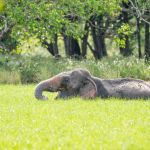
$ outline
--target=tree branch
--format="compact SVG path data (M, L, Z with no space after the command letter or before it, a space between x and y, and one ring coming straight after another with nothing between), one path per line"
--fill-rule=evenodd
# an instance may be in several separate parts
M141 12L140 8L139 8L137 0L135 0L135 5L134 2L131 0L129 0L129 1L133 8L136 12L137 18L139 18L145 22L150 25L150 21L147 21L150 19L148 15L148 19L147 20L144 18L143 17L145 11L143 12ZM148 9L147 11L149 11Z

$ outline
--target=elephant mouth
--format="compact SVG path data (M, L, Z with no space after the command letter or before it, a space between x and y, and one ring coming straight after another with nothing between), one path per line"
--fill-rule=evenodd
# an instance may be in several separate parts
M55 92L64 91L67 90L63 87L55 88L57 87L49 87L48 90L50 92Z
M63 88L58 88L58 91L65 91L67 89Z

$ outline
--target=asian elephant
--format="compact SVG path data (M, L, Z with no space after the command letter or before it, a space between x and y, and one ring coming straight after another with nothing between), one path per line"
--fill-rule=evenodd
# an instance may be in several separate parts
M49 79L45 80L41 82L36 86L35 93L35 97L40 100L44 100L48 99L48 98L42 95L43 91L54 92L58 92L58 94L56 98L65 98L77 96L84 98L90 99L98 97L105 98L111 97L126 98L132 99L133 98L143 98L145 99L150 98L150 83L146 82L142 80L130 78L121 78L108 80L95 77L90 74L87 70L83 69L74 69L74 70L66 72L61 73Z

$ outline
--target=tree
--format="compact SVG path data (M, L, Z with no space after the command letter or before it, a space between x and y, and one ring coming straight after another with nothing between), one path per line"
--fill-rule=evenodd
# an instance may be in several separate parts
M120 38L125 40L125 44L124 47L120 47L120 53L125 56L128 56L132 54L131 47L130 49L129 42L129 38L128 34L125 34L125 32L122 32L123 35L120 35ZM123 1L122 6L123 4L122 8L123 7L121 15L121 22L124 24L129 24L129 16L127 11L125 10L128 9L129 5L128 3Z
M0 34L0 51L3 53L10 53L14 48L15 50L18 43L19 43L16 39L16 38L11 36L12 30L14 25L12 24L8 24L7 18L3 15L0 15L0 29L1 27Z
M140 27L139 22L140 20L144 23L145 27L144 26L145 30L145 58L146 60L150 60L150 33L149 29L150 23L150 2L147 0L137 0L139 1L135 0L129 0L130 4L131 4L131 8L132 12L137 19L138 33L138 37L139 51L139 58L141 54L140 53L141 53L140 50Z
M139 58L142 58L141 45L141 39L140 30L141 32L140 22L139 18L136 18L137 28L137 32L138 46L138 52Z
M14 37L11 35L14 25L8 18L6 14L6 10L5 12L6 6L6 2L4 0L0 0L0 52L5 53L10 53L14 48L15 50L19 42L18 41L16 37Z
M145 22L145 55L146 61L150 61L150 29L149 31L150 24L147 22ZM150 10L149 10L145 13L148 15L150 15ZM149 20L147 21L150 21L150 17Z
M57 44L57 36L63 35L66 50L66 54L72 55L76 54L85 56L87 47L91 43L88 43L88 34L91 30L93 37L93 41L98 41L93 43L95 44L93 53L95 57L100 58L107 55L105 44L105 28L108 28L104 25L107 23L107 16L115 16L119 14L121 0L112 0L110 4L104 0L77 0L71 1L73 0L67 0L55 1L53 0L49 1L45 0L41 1L33 1L25 0L27 1L21 0L17 1L13 0L6 0L7 5L5 13L6 13L8 18L11 22L15 23L15 28L12 33L18 36L16 31L21 31L19 34L26 36L35 36L40 39L41 43L44 44L52 55L59 55L59 52ZM93 23L91 23L91 18L94 17ZM80 48L79 40L82 43ZM95 24L95 27L91 24ZM100 45L97 47L96 49L96 45ZM69 42L69 47L67 46ZM96 34L96 36L93 35Z

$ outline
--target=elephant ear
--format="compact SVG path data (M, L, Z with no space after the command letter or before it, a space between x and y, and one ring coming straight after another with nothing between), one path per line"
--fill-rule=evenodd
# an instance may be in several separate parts
M97 87L95 83L91 78L87 78L84 82L83 86L80 88L79 94L82 98L91 99L95 98L97 95Z

